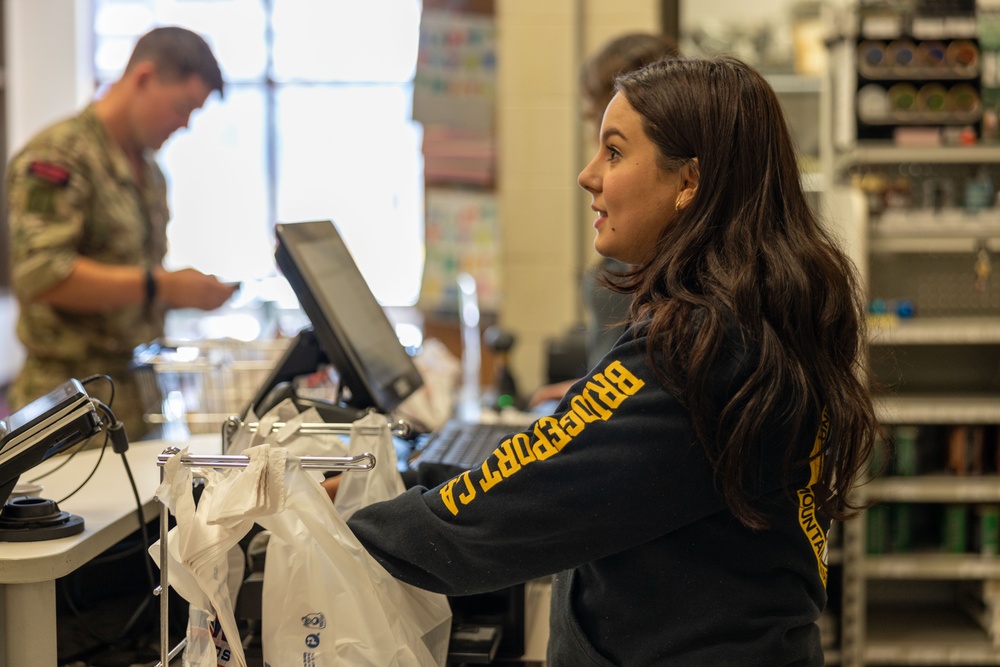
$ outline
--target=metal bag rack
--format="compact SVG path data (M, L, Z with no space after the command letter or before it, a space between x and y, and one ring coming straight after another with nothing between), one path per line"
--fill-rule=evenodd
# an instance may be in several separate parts
M169 594L167 538L168 507L161 503L160 516L160 585L153 591L160 599L160 661L155 667L168 667L170 663L186 646L186 637L181 639L173 648L169 647ZM375 456L369 452L355 456L307 456L299 457L301 468L331 471L369 471L376 466ZM245 468L251 459L244 455L199 455L187 454L181 460L182 465L190 467ZM352 423L309 423L302 425L301 429L311 434L349 435L352 431ZM181 450L176 447L168 447L158 456L157 464L161 469L161 483L163 478L162 466L174 456L179 455ZM255 431L259 423L244 424L237 418L229 418L230 428L244 426ZM366 434L377 434L379 427L353 427L354 431ZM396 434L408 431L406 424L396 423L391 430ZM224 434L224 440L229 441Z

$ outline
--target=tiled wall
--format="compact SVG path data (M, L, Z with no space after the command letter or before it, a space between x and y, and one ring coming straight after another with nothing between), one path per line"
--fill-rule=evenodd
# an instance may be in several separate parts
M499 215L501 224L502 290L501 324L518 336L511 363L522 392L527 394L543 382L545 340L562 334L580 320L579 280L581 268L594 260L589 197L578 186L575 179L593 150L591 130L583 125L577 84L580 62L610 38L631 30L656 31L660 23L658 0L622 0L612 3L601 0L497 0L498 76Z

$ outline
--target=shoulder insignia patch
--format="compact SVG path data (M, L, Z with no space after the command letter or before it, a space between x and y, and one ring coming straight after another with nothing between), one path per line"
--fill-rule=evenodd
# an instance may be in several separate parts
M68 184L71 175L68 169L49 162L37 161L32 161L28 167L28 173L31 175L46 181L54 185L62 187Z

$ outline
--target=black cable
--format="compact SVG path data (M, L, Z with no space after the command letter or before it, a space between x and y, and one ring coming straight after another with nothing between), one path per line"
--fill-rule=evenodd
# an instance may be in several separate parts
M134 477L124 451L127 446L127 439L123 447L119 447L119 442L115 444L116 451L119 451L136 505L139 528L143 545L147 548L151 545L145 519L143 513L142 503ZM109 434L117 432L121 438L125 438L123 429L110 407L93 398L95 404L105 413L111 423L107 430ZM155 578L149 558L143 558L148 577L151 594L156 585ZM104 444L106 448L107 437ZM102 448L102 456L105 448Z
M121 459L126 471L137 507L137 512L143 545L148 549L151 544L148 532L148 528L143 515L142 508L142 504L134 478L126 457L123 452ZM147 557L143 559L146 569L150 586L150 594L156 587L156 578L153 572L151 562L151 557Z
M113 448L120 454L135 502L141 539L141 551L146 552L151 543L143 512L142 503L134 477L126 457L127 439L122 423L117 420L110 406L95 398L90 398L106 417L109 425L105 430L105 436L97 462L85 480L68 495L58 502L62 502L76 493L92 478L100 464L110 439L114 440ZM153 593L156 586L156 579L150 562L151 558L147 554L142 558L149 587L148 591L113 641L99 636L87 627L87 632L91 637L107 646L117 645L131 633L135 625L149 606L154 597ZM82 614L72 601L68 592L64 589L64 597L71 611L82 620ZM111 387L110 395L114 397L114 384L110 377L105 375L92 376L85 381L101 378L105 379ZM102 560L108 561L123 557L121 553ZM126 553L133 554L134 550L128 549Z
M101 379L105 380L109 386L109 397L107 402L108 406L113 405L115 396L115 387L113 379L108 374L94 374L79 381L85 387L92 382Z
M108 444L108 435L106 432L97 461L84 480L71 492L62 498L56 501L58 504L62 503L73 496L83 488L92 478L96 472L102 460Z

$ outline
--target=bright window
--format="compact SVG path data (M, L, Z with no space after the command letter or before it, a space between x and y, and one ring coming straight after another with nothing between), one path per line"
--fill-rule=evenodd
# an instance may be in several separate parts
M412 83L415 72L421 3L417 0L95 0L95 68L99 85L106 85L119 77L137 37L157 25L181 25L202 34L213 47L226 83L225 98L213 95L202 110L194 114L189 130L177 133L161 150L158 158L170 185L171 217L169 267L189 266L245 283L274 276L273 223L332 218L337 224L374 293L384 305L413 305L417 300L423 266L423 169L420 125L412 120Z

